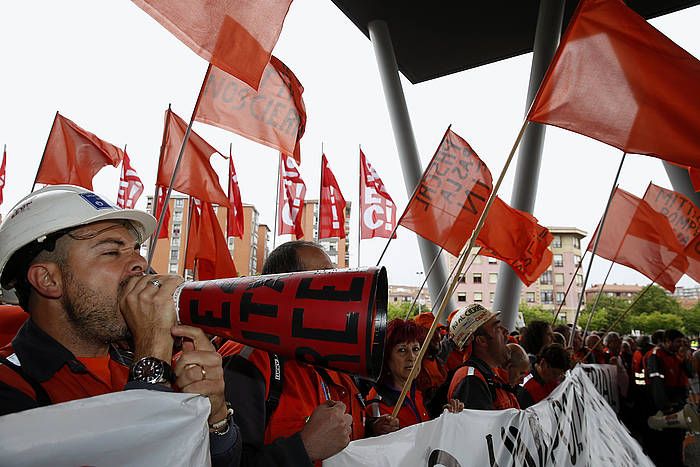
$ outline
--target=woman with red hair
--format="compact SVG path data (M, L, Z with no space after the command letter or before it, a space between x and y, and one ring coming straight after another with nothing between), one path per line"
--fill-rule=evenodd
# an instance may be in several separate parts
M390 321L387 327L383 368L382 373L375 387L369 391L367 411L368 419L368 433L372 435L386 434L411 425L428 421L430 418L424 405L422 392L417 388L414 380L395 419L391 416L402 389L413 367L420 364L418 357L421 345L426 335L426 330L418 325L412 320L397 319ZM445 407L452 412L460 412L463 408L463 404L453 400Z

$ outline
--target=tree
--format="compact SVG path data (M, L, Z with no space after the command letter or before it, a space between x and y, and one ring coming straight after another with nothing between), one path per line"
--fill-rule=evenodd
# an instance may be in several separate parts
M606 309L597 307L592 319L589 327L589 331L607 330L609 325L612 324L613 320L611 320ZM579 317L578 325L581 329L585 329L587 323L591 312L583 312ZM617 331L618 326L615 327L617 328L612 330Z
M401 302L390 302L388 305L388 312L387 321L397 318L405 319L412 303L403 301ZM410 317L414 317L423 312L429 312L432 310L430 308L424 305L420 305L416 303Z
M553 318L553 313L549 311L536 306L530 306L524 303L520 303L519 310L523 315L524 320L526 325L532 321L536 320L548 322L551 322Z
M635 305L631 312L635 314L644 314L656 312L671 314L678 314L682 308L676 299L666 293L664 289L658 286L654 285L643 295ZM633 298L636 299L641 292L640 292Z
M678 315L681 319L683 323L683 329L686 334L690 336L696 336L700 335L700 302L690 309L681 308Z
M656 311L650 313L642 314L632 317L630 321L633 328L638 329L645 333L649 334L659 329L683 329L683 321L681 317L675 314L669 313L663 313Z

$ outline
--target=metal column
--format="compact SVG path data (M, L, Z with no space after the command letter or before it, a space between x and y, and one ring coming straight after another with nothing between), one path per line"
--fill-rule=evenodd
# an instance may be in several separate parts
M673 190L685 196L693 202L698 207L700 207L700 194L696 193L690 180L687 170L678 166L665 161L662 162L673 188Z
M375 20L368 23L370 38L373 45L397 147L407 193L411 195L420 179L423 172L413 131L401 83L388 27L384 20ZM433 303L438 304L443 297L437 295L447 279L444 262L438 261L428 279L428 287ZM418 241L424 270L426 274L439 251L438 246L418 236ZM453 299L446 307L450 311L456 308Z
M562 21L565 2L561 0L541 0L538 15L533 51L533 55L526 107L526 112L528 111L551 60L556 50L561 34ZM535 204L545 131L545 125L530 123L524 135L520 148L511 201L512 207L531 213ZM522 283L508 264L501 262L493 309L502 311L502 324L509 329L513 329L517 315Z

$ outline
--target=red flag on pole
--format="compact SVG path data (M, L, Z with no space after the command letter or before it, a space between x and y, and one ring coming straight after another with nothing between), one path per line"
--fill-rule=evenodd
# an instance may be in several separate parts
M700 229L700 209L690 200L683 195L674 191L666 189L650 183L643 199L656 211L664 215L668 220L679 242L684 249L688 263L686 274L696 281L700 281Z
M222 230L215 213L212 205L193 198L189 199L193 203L192 214L187 243L187 255L185 259L185 268L194 269L195 259L197 262L197 280L203 280L236 277L237 273Z
M158 220L164 207L167 210L164 216L164 220L160 231L158 234L158 239L165 238L169 238L170 210L169 205L165 205L165 199L167 192L167 188L163 186L158 185L157 190L158 194L156 208L155 216Z
M688 268L683 246L679 243L673 230L666 217L656 211L645 201L617 187L610 205L596 253L597 255L636 270L673 293L676 284ZM595 243L596 232L588 247L589 252Z
M540 276L552 263L552 253L548 248L553 239L548 229L538 224L537 219L528 213L513 208L497 197L489 211L484 225L477 238L477 245L482 247L480 254L500 259L510 265L514 271L527 287L537 280Z
M130 163L130 160L126 151L124 151L124 156L122 162L122 166L117 201L117 206L123 209L133 209L144 190L144 186L137 173Z
M396 207L391 197L386 190L385 186L375 170L367 160L365 154L360 149L360 193L361 239L366 239L377 237L390 238L392 232L396 224Z
M302 97L303 87L294 74L276 57L272 56L266 68L258 91L220 69L213 67L206 78L204 92L197 111L196 120L231 131L295 157L297 163L301 163L299 142L305 130L306 120L306 111Z
M222 206L228 206L228 197L223 191L219 182L218 176L211 165L210 158L215 153L221 154L196 133L191 131L178 173L173 185L173 189L205 201ZM187 126L185 122L168 108L165 120L166 127L163 156L159 166L156 184L165 187L169 186Z
M306 190L305 184L300 175L299 168L293 157L280 153L280 174L279 178L280 182L278 189L278 216L279 222L278 235L287 234L294 234L297 239L303 238L304 234L302 226L302 214Z
M189 0L185 2L168 0L132 0L137 5L201 57L257 89L264 69L270 59L271 52L278 39L285 18L292 0Z
M318 237L319 239L332 237L345 238L345 212L346 202L341 192L334 175L328 166L328 162L324 153L322 159L321 182L321 192L319 204L319 222Z
M234 237L243 238L244 228L244 216L241 196L234 165L232 155L230 150L229 159L229 171L228 196L227 233L227 237Z
M700 86L700 62L653 27L620 0L583 0L579 5L542 83L528 116L530 121L558 126L604 142L629 153L649 155L686 166L700 166L700 111Z
M0 205L2 205L3 201L3 193L6 182L6 149L4 149L3 152L3 157L2 162L0 165Z
M99 170L107 165L118 166L124 154L121 149L100 139L96 136L80 127L70 120L57 113L55 117L39 169L36 178L36 183L51 184L73 184L92 190L92 179Z
M492 179L490 171L465 140L448 128L437 150L425 171L398 224L413 231L428 240L443 247L454 256L458 256L468 240L484 208L492 190Z

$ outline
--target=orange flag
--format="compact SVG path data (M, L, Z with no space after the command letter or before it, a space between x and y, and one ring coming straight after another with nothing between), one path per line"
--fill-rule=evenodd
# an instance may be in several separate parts
M162 211L165 206L166 211L164 216L164 220L160 231L158 234L158 239L165 238L169 238L170 210L169 205L165 205L165 199L167 192L167 188L159 185L157 188L158 195L157 200L155 217L159 219Z
M448 128L438 148L419 183L400 220L399 224L411 230L432 242L443 247L454 256L458 256L468 240L485 206L492 189L492 179L490 171L465 140Z
M300 175L299 168L292 156L280 154L278 197L278 235L294 234L297 239L302 239L304 235L302 224L302 219L306 187L305 183Z
M396 207L380 177L366 158L365 154L360 149L360 186L359 207L361 219L360 226L360 239L368 239L376 237L390 238L396 224Z
M189 199L193 204L192 215L187 242L187 253L185 261L185 268L193 269L195 260L197 261L197 280L203 280L236 277L237 273L222 230L215 213L212 205L194 198Z
M227 207L228 211L227 218L227 237L234 237L243 238L244 228L244 216L241 196L238 182L231 151L230 150L229 159L228 201Z
M144 190L144 186L136 171L131 165L130 160L126 151L124 151L124 157L122 161L122 167L117 200L117 206L123 209L133 209Z
M299 142L305 130L306 120L306 111L302 97L303 87L294 74L280 61L273 55L266 68L258 91L220 69L213 67L206 78L204 92L197 111L196 120L234 132L245 137L276 149L286 154L293 155L297 163L301 163Z
M686 166L700 167L700 85L700 62L653 27L619 0L583 0L579 5L541 85L528 117L530 121L558 126L596 139L630 153L649 155Z
M318 239L334 237L342 238L346 238L345 225L345 214L346 202L341 192L336 179L329 166L325 153L322 157L321 186L321 193L319 203Z
M674 191L666 189L650 183L643 198L653 209L662 214L667 218L679 242L684 249L688 262L688 269L685 273L696 281L700 281L700 209L691 201L683 195Z
M99 170L107 165L118 166L124 154L121 149L100 139L92 133L83 129L70 120L57 113L56 114L36 178L36 183L51 184L73 184L92 190L92 179Z
M214 65L257 89L264 69L270 59L271 52L277 42L285 18L292 0L193 0L183 1L161 0L133 0L135 4L151 16L197 54Z
M173 189L205 201L222 206L228 206L228 195L223 192L217 175L210 163L210 157L216 153L221 154L195 132L191 131L176 179L173 184ZM169 186L187 126L181 118L169 109L166 111L164 149L158 172L156 184L165 187Z
M552 253L548 248L553 239L548 229L538 224L537 219L528 213L513 208L497 197L489 211L484 225L477 238L477 245L482 247L481 254L499 259L510 265L524 284L528 286L537 280L540 276L552 263Z
M645 201L617 187L604 222L603 232L596 253L597 255L636 270L673 293L676 284L686 271L688 266L683 247L678 241L674 232L666 217L656 211ZM588 247L589 252L595 243L596 232Z

